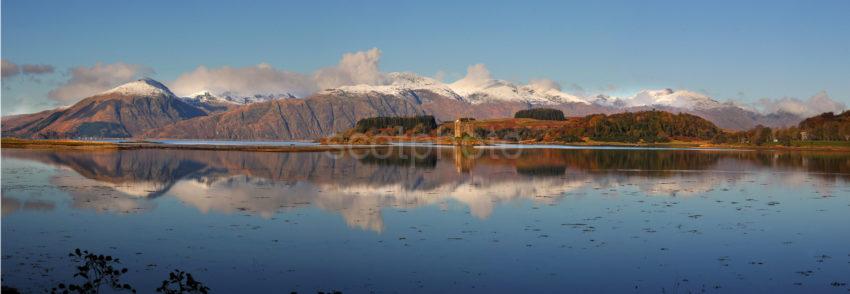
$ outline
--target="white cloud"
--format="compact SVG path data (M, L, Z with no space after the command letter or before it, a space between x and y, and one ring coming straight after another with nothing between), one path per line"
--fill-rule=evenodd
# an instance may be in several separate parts
M384 76L380 71L379 66L379 60L382 53L378 48L372 48L371 50L344 54L338 65L334 67L320 69L314 74L314 78L319 89L324 89L333 88L341 86L362 84L373 85L381 85L387 82Z
M536 91L541 92L546 92L552 90L561 91L561 85L553 80L549 79L533 79L529 82L528 86Z
M764 113L770 113L785 112L804 117L808 117L820 114L826 112L840 112L846 109L846 105L842 102L833 100L826 92L820 92L815 95L805 100L787 97L778 99L768 99L764 98L759 100L756 104Z
M235 95L248 96L256 94L281 94L288 93L298 96L305 96L315 91L316 87L312 79L300 73L278 70L267 64L262 63L255 66L243 67L223 67L215 69L210 69L204 66L199 67L193 71L180 75L171 85L171 89L175 94L185 96L204 91L208 91L214 94L229 93Z
M453 86L461 87L466 88L476 88L481 87L491 82L493 78L490 72L484 64L476 64L468 67L466 76L457 81L453 83Z
M123 84L153 73L153 70L144 66L118 62L110 64L98 63L90 67L81 66L72 68L70 72L71 77L67 82L48 93L48 97L55 100L66 103L72 103L84 98L97 94Z

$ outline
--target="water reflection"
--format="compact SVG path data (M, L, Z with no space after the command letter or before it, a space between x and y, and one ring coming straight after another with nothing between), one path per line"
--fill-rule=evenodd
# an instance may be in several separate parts
M511 150L395 147L377 150L356 150L332 153L285 153L159 150L81 151L3 150L3 157L35 161L59 167L62 171L50 177L50 183L69 193L73 207L111 213L138 213L156 208L153 198L168 196L175 197L203 212L244 213L270 218L278 212L312 206L340 214L350 227L382 232L385 226L381 211L385 208L408 209L428 205L446 206L452 202L463 203L476 218L487 219L493 212L494 206L501 202L527 200L541 205L557 203L566 197L581 196L577 191L583 188L614 190L618 187L633 186L648 195L683 197L705 193L726 182L747 181L754 172L769 172L775 175L773 179L786 185L814 185L821 190L819 194L829 196L834 185L822 184L850 179L850 156L838 153L623 150L568 150L534 149ZM4 191L3 216L18 210L51 210L55 205L51 202L18 199Z
M166 271L177 267L195 273L218 293L260 292L339 290L346 292L403 292L407 293L563 291L586 293L615 292L786 292L815 293L847 290L847 266L850 262L850 201L850 155L838 153L808 153L642 150L514 150L430 148L389 148L331 153L277 153L156 150L97 151L2 150L3 282L30 292L42 292L58 278L72 276L67 251L78 246L121 257L133 285L143 288L160 283Z

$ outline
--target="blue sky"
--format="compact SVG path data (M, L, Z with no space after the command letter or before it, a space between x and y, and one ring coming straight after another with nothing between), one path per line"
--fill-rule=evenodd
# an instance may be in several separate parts
M41 109L62 103L48 97L48 92L68 81L73 67L120 63L137 65L150 70L145 73L166 83L201 66L212 68L224 66L242 67L266 63L278 69L305 73L336 64L344 53L379 48L381 71L412 71L429 77L443 71L448 82L464 76L467 66L483 62L497 78L523 83L536 78L554 79L567 91L580 88L589 93L624 95L645 88L668 88L697 90L722 100L751 102L761 98L808 97L824 90L835 100L850 104L850 1L675 1L541 1L530 3L518 1L263 1L73 1L7 0L2 1L2 59L19 65L33 64L54 66L54 73L23 74L3 79L3 114Z

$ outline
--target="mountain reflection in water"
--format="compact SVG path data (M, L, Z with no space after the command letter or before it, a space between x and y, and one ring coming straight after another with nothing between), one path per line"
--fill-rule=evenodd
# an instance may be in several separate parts
M790 186L808 184L829 187L816 182L850 181L850 156L838 153L638 150L576 150L530 149L515 150L403 147L388 147L374 150L351 150L342 152L286 153L223 151L149 150L89 151L3 150L3 157L36 161L70 170L51 175L50 182L69 193L73 207L111 213L141 213L156 208L152 199L158 197L175 197L203 212L244 213L269 218L278 212L310 206L341 214L350 227L382 232L385 226L381 213L382 208L408 209L428 205L438 205L444 209L452 200L467 206L473 216L488 219L497 203L524 199L540 204L553 204L568 197L581 197L580 188L608 189L624 186L634 186L647 195L684 197L710 191L723 182L746 181L750 173L768 170L776 176L772 179ZM3 216L20 209L53 210L54 203L18 199L3 191ZM833 191L819 191L826 196ZM816 183L808 183L811 175Z

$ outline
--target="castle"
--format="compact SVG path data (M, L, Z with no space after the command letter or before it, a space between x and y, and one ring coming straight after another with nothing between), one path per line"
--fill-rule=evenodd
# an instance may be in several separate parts
M458 118L454 123L454 138L461 138L465 135L471 137L475 137L475 134L473 125L471 122L475 120L474 118Z

